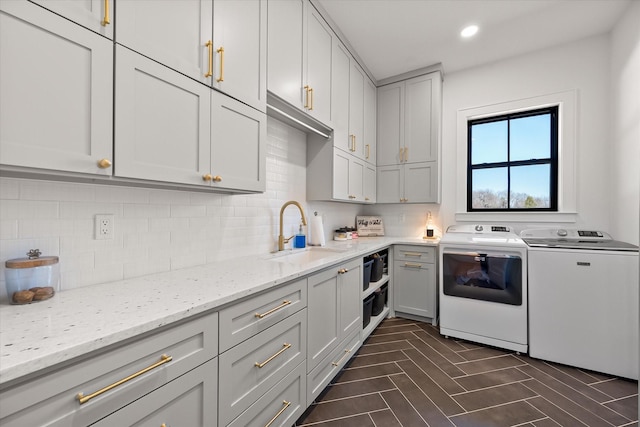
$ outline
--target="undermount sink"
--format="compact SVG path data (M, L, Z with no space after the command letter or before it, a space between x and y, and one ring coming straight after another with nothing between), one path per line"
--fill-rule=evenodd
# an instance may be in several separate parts
M347 251L347 249L341 249L321 247L309 247L299 250L289 250L280 252L270 259L276 262L298 264L308 263L332 256L338 253L342 253Z

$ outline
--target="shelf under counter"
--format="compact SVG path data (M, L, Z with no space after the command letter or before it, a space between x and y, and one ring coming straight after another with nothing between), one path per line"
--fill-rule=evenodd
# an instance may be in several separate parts
M387 274L383 274L382 278L378 281L374 282L370 282L368 287L367 289L363 291L362 298L363 300L373 293L378 289L389 281L389 275Z
M373 331L388 315L391 309L387 306L385 306L382 312L376 316L371 316L369 324L363 329L362 334L362 341L366 340Z

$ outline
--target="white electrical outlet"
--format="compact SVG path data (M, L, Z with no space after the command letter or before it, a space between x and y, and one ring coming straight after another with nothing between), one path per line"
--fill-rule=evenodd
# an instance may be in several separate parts
M95 217L95 240L105 240L114 238L114 215L110 214L97 214Z

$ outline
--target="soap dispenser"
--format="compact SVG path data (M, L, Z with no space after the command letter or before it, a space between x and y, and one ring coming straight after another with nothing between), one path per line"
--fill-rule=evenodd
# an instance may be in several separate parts
M299 228L299 232L294 237L293 244L293 248L305 248L306 246L306 236L302 224L300 224Z

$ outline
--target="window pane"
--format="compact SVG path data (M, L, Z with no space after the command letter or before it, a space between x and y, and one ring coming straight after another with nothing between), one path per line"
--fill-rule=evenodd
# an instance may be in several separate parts
M514 161L536 159L545 159L550 158L550 138L551 114L543 114L541 115L512 119L510 123L510 160Z
M502 209L507 208L507 183L508 181L507 168L492 168L490 169L481 169L473 170L472 175L472 209Z
M471 125L471 160L474 165L485 163L504 162L508 160L507 155L508 138L507 137L507 120Z
M514 167L511 168L511 182L510 207L519 209L526 208L550 208L550 165L544 164L542 165L534 165Z

